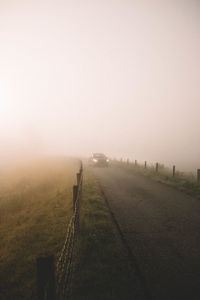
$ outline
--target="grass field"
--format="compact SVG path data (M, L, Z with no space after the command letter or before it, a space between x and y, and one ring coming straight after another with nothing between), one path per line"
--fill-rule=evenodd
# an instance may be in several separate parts
M128 299L133 299L133 292L135 279L131 271L126 251L122 245L121 241L111 220L110 214L100 190L97 182L91 172L92 171L84 170L83 195L83 200L81 210L80 232L78 238L75 257L76 261L75 265L76 269L73 285L73 300L88 299L86 300Z
M176 171L176 173L174 177L172 176L172 172L173 171L161 164L159 164L158 172L155 171L155 166L151 165L148 165L147 168L144 168L144 165L139 164L135 165L132 163L127 164L127 162L122 162L113 160L112 164L114 165L125 169L129 172L134 172L140 175L146 176L158 182L166 184L172 187L182 191L187 194L195 197L199 199L200 199L200 184L197 183L197 179L195 175L192 173L186 173L178 171Z
M10 168L1 173L0 192L0 294L0 299L4 300L35 299L36 293L36 258L43 254L53 253L57 256L63 245L67 226L72 210L72 187L76 179L76 173L79 166L77 160L62 158L49 158L39 159Z

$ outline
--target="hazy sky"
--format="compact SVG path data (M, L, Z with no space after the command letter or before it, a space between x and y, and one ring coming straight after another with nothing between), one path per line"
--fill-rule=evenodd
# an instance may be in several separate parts
M44 152L90 155L92 151L103 152L112 156L121 156L142 159L175 162L179 160L200 164L200 13L200 0L194 0L90 0L58 1L44 0L0 0L0 149L1 153L15 149L27 151L31 149Z

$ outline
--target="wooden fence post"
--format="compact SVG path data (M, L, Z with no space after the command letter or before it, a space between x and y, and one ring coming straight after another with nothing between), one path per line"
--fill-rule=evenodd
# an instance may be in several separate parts
M146 170L147 167L147 162L145 160L144 166Z
M75 211L75 204L77 199L78 191L78 187L79 186L75 185L73 187L73 211Z
M156 163L156 172L158 172L158 165L160 164Z
M175 165L173 165L173 177L175 177Z
M200 183L200 169L197 169L197 183Z
M80 173L82 173L83 169L83 164L81 160L80 162Z
M54 255L49 255L51 256L37 258L37 281L38 299L41 300L56 300L56 293L55 274Z
M77 185L79 185L80 181L80 179L81 173L77 173Z
M135 160L135 167L137 164L137 160Z

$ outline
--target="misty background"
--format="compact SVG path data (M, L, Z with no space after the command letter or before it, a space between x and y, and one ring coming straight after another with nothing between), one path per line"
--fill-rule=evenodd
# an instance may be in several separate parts
M160 162L168 164L176 164L179 168L193 170L200 167L200 80L200 0L108 0L104 1L80 0L68 1L60 0L20 1L10 0L0 0L0 160L19 155L46 154L88 156L93 152L103 152L109 156Z

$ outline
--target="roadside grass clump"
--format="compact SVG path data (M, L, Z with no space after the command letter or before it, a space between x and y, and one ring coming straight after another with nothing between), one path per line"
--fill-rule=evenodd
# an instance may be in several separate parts
M72 187L76 179L76 173L78 169L78 160L55 158L42 158L17 167L5 172L0 186L0 281L0 299L8 300L29 299L36 299L36 258L41 255L46 254L53 254L58 255L63 245L68 222L72 214Z
M99 186L92 174L88 170L84 170L83 196L81 209L80 232L79 232L75 254L75 272L72 293L72 299L85 299L89 300L98 299L131 299L133 283L126 253L116 232L111 220L110 214L100 191Z
M186 173L178 171L176 171L175 176L172 176L172 172L169 168L164 166L163 164L159 164L158 171L157 173L154 165L149 165L145 169L144 165L138 164L136 165L132 163L127 164L127 162L112 161L112 165L115 166L122 168L130 172L133 172L137 174L151 178L151 179L161 183L166 184L187 194L195 197L199 199L200 199L200 184L197 183L197 179L195 175L192 173Z

